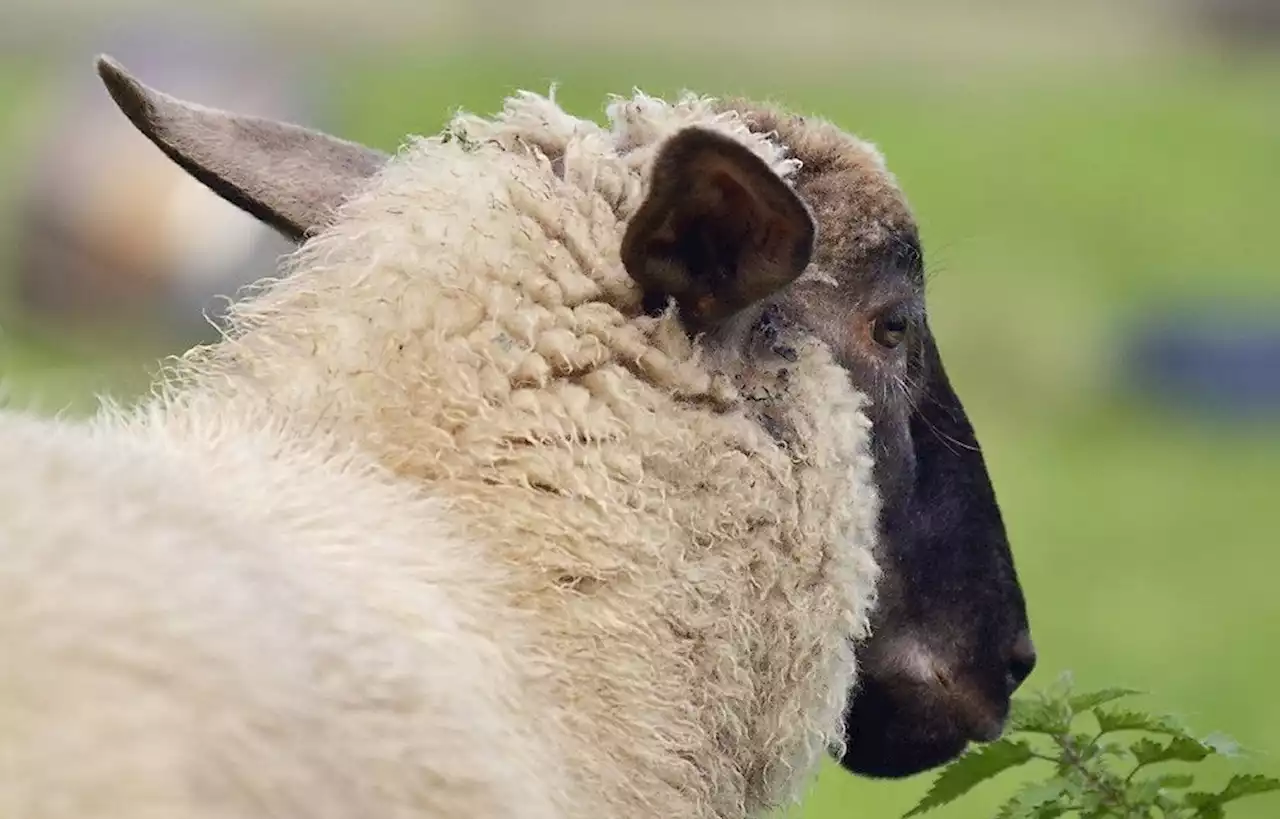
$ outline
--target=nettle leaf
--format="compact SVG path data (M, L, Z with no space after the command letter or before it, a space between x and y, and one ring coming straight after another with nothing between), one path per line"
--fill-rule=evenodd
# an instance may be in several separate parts
M1194 783L1194 777L1188 774L1169 774L1131 782L1125 789L1126 801L1132 804L1153 805L1158 804L1159 798L1171 789L1180 789L1188 787Z
M1280 780L1264 775L1234 775L1222 790L1215 794L1200 792L1187 794L1186 801L1198 809L1197 816L1216 816L1211 812L1215 807L1220 811L1223 804L1242 798L1280 790Z
M1033 699L1013 699L1006 729L1011 732L1025 732L1055 735L1065 733L1069 730L1074 715L1065 701L1054 701L1041 698Z
M1117 687L1104 689L1094 692L1084 693L1073 696L1068 700L1070 708L1075 712L1087 711L1101 705L1123 698L1141 695L1146 693L1138 690Z
M1144 806L1152 804L1160 792L1159 784L1149 780L1138 782L1132 782L1123 789L1125 804L1132 806Z
M1100 744L1094 741L1094 737L1081 733L1073 733L1065 737L1059 737L1058 741L1064 750L1068 750L1075 760L1074 764L1078 765L1090 762L1106 754L1106 749Z
M1129 749L1140 766L1169 761L1199 762L1212 754L1213 750L1202 742L1193 738L1182 736L1175 736L1165 745L1146 739L1134 744Z
M1239 775L1233 776L1226 786L1220 793L1222 802L1232 801L1243 797L1262 794L1280 790L1280 779L1256 774L1254 775Z
M1092 799L1088 802L1089 807L1081 810L1082 819L1112 819L1116 815L1111 805L1102 803L1102 798L1100 795Z
M1220 792L1186 792L1196 781L1189 773L1169 773L1137 779L1134 775L1146 766L1166 762L1198 763L1215 754L1231 757L1240 753L1240 745L1218 733L1199 740L1175 716L1154 714L1115 705L1117 701L1144 693L1134 689L1115 687L1071 695L1071 674L1067 672L1041 694L1013 700L1007 731L1047 735L1053 741L1035 740L1045 746L1057 746L1055 757L1041 757L1026 741L1002 740L962 755L939 775L926 795L902 819L909 819L958 799L979 784L1004 771L1038 757L1052 763L1052 773L1043 780L1025 784L1001 806L994 819L1057 819L1069 814L1080 819L1149 819L1155 815L1168 819L1225 819L1225 804L1244 797L1280 791L1280 779L1254 775L1235 775ZM1097 720L1098 732L1072 732L1076 716L1087 711ZM1137 763L1125 778L1107 758ZM1107 734L1132 731L1161 736L1108 738Z
M964 754L944 770L937 778L930 789L917 805L904 815L903 819L919 815L953 801L979 784L1008 769L1024 763L1033 758L1033 751L1025 741L1000 740Z
M1185 817L1189 815L1188 811L1185 807L1180 797L1166 792L1161 792L1154 798L1153 803L1161 812L1161 816L1165 819L1174 819L1177 817Z
M1139 730L1195 740L1186 729L1172 716L1148 714L1138 711L1116 709L1094 708L1093 712L1102 733L1131 730Z
M1198 819L1226 819L1226 811L1222 805L1217 799L1217 793L1209 793L1198 791L1193 793L1189 793L1184 801L1193 806L1196 811L1193 815Z
M1144 737L1130 744L1127 750L1139 765L1146 765L1161 761L1162 755L1165 751L1165 746L1157 741Z
M1056 778L1043 782L1026 784L1011 798L1004 803L996 815L996 819L1053 819L1072 809L1071 798L1073 791L1073 784L1066 780Z
M1086 766L1108 757L1124 760L1129 754L1128 748L1124 743L1099 741L1092 735L1080 733L1072 733L1066 736L1058 735L1054 739L1060 749L1059 760L1072 767Z
M1095 743L1098 749L1097 757L1108 757L1120 760L1123 760L1130 755L1130 751L1126 744L1122 742L1100 740Z

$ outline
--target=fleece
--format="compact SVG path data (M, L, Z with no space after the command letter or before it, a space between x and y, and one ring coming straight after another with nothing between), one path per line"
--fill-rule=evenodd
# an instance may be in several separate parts
M568 114L550 97L521 93L491 119L460 113L440 136L410 140L281 270L233 309L225 337L178 360L149 400L81 424L12 419L0 437L0 459L34 465L23 479L1 469L0 634L19 648L0 681L0 760L15 759L19 776L0 775L0 813L52 819L138 803L132 816L378 816L757 817L797 798L824 755L842 746L842 715L858 675L855 651L875 604L875 497L864 399L820 342L801 343L786 360L753 354L761 342L748 327L712 345L687 334L672 311L648 314L617 253L628 220L645 200L647 173L663 141L689 124L729 133L789 179L798 165L778 143L702 97L613 99L603 126Z

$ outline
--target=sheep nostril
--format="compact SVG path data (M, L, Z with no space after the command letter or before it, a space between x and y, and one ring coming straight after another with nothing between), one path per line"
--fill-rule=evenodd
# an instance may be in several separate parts
M1029 633L1024 631L1015 640L1011 649L1008 668L1010 694L1014 692L1032 673L1037 663L1037 654L1032 640Z

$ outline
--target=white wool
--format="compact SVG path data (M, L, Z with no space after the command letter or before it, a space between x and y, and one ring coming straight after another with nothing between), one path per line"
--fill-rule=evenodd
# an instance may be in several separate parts
M555 771L537 737L511 716L521 692L502 653L487 637L493 575L462 539L446 537L438 505L391 481L356 453L319 455L306 433L270 417L155 428L153 435L129 434L112 419L88 425L6 416L0 427L0 622L0 815L28 819L105 815L155 817L554 816Z
M670 104L639 94L608 106L608 128L566 114L551 98L522 93L492 120L460 114L443 139L415 140L291 259L286 275L237 307L227 339L187 356L152 401L81 425L10 417L0 423L0 571L0 640L14 659L0 677L0 781L0 815L51 819L107 812L136 817L444 817L759 816L798 796L826 752L842 741L841 716L857 671L850 640L865 637L879 570L872 556L877 510L862 400L824 346L807 343L785 373L731 350L706 355L682 333L672 313L649 319L617 256L622 230L645 196L645 176L662 141L692 123L738 138L785 178L798 166L777 143L692 94ZM789 449L762 429L763 414L782 422Z

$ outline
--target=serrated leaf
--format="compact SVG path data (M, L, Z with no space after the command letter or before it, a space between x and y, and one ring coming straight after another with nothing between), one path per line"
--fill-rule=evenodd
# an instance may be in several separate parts
M1188 787L1194 783L1194 777L1188 774L1167 774L1129 783L1125 790L1127 802L1131 804L1158 804L1161 793L1169 789L1180 789Z
M1042 699L1020 700L1015 699L1012 704L1006 730L1010 732L1025 732L1055 735L1069 731L1073 715L1065 703L1061 701L1051 701Z
M1074 712L1086 711L1107 703L1126 697L1141 695L1146 693L1138 690L1116 687L1072 696L1068 701L1069 705Z
M1078 732L1072 732L1058 738L1060 742L1074 751L1078 752L1091 751L1093 746L1092 737L1093 736Z
M1199 792L1186 795L1187 802L1196 806L1201 812L1212 806L1219 806L1244 797L1263 794L1280 790L1280 780L1262 775L1234 775L1222 790L1215 794Z
M1144 737L1130 744L1128 750L1139 765L1150 764L1159 760L1159 756L1164 752L1165 745L1146 737Z
M1185 728L1171 716L1149 714L1138 711L1117 709L1095 708L1093 714L1097 720L1102 734L1116 731L1139 730L1185 738L1192 738Z
M1154 801L1155 806L1161 810L1164 819L1170 819L1187 815L1183 805L1181 799L1166 793L1162 793L1157 795Z
M1158 782L1151 780L1144 780L1137 782L1131 782L1124 790L1124 802L1130 806L1147 805L1152 804L1160 793L1160 787Z
M1165 746L1147 739L1132 745L1129 750L1141 766L1170 761L1198 762L1206 758L1212 753L1211 749L1196 739L1183 736L1175 736Z
M1256 795L1280 790L1280 779L1260 775L1253 774L1249 775L1237 775L1232 778L1222 792L1224 802L1247 796Z
M1033 751L1027 743L1022 741L1000 740L964 754L944 769L923 798L902 819L908 819L953 801L981 783L1008 769L1024 763L1033 758Z
M1000 805L992 819L1025 819L1025 817L1019 818L1015 812L1018 808L1017 803L1011 798Z
M1055 802L1062 804L1060 800L1069 793L1069 784L1061 780L1052 780L1042 783L1034 783L1023 787L1007 804L1014 806L1011 816L1039 817L1043 808ZM1061 815L1061 813L1051 815Z
M1118 741L1104 741L1100 740L1093 743L1095 750L1094 757L1108 757L1121 758L1130 753L1130 749L1126 743Z
M1068 749L1071 763L1076 766L1084 765L1106 756L1111 756L1125 753L1127 749L1122 745L1096 742L1093 736L1081 733L1073 733L1065 737L1059 737L1057 741L1064 749Z
M1203 803L1198 805L1194 815L1198 819L1225 819L1225 810L1219 802L1212 801L1215 795L1206 793L1194 793L1186 795L1189 803L1195 804L1195 797L1204 797Z
M1189 737L1175 736L1170 741L1164 752L1164 760L1176 761L1199 762L1212 754L1212 750L1197 739Z
M993 819L1051 819L1075 808L1072 802L1071 796L1079 793L1079 788L1065 779L1056 778L1045 782L1034 782L1025 784L1001 805Z

